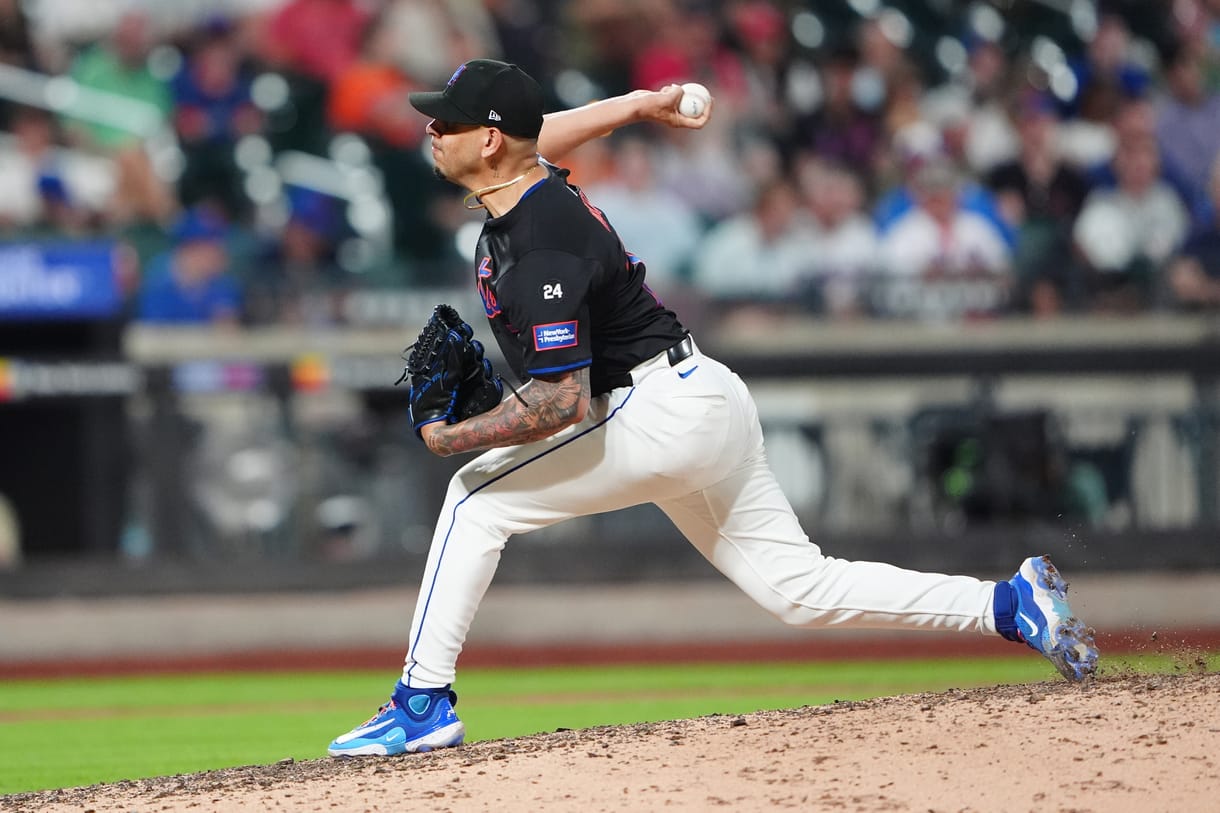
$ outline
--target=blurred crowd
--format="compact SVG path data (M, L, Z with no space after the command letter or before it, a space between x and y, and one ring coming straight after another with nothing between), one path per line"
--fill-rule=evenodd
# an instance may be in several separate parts
M122 247L132 318L161 322L336 325L348 319L344 298L354 290L462 285L469 275L470 223L457 191L432 176L422 118L406 102L409 90L437 88L466 59L486 55L518 63L543 83L551 110L673 82L702 81L716 97L714 119L699 133L641 125L585 145L567 161L573 178L608 215L660 294L738 317L797 311L829 319L884 318L948 320L1217 308L1220 291L1220 0L945 3L931 0L259 0L151 2L0 0L0 238L6 241L116 239Z

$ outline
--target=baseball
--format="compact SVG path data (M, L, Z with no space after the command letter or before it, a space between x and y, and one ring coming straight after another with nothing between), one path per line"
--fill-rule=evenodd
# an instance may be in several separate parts
M711 95L707 88L701 84L691 82L682 85L683 94L678 105L679 112L684 116L696 118L702 114L711 100Z

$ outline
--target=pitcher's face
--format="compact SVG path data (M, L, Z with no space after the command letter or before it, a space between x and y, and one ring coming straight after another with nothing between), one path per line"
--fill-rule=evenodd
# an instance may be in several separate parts
M434 165L434 172L438 177L455 182L477 170L481 161L480 148L482 141L479 135L485 128L479 125L459 124L432 119L426 127L426 131L431 138L431 153Z

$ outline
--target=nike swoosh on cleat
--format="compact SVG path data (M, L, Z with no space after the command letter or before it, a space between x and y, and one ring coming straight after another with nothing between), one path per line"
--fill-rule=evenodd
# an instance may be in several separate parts
M698 365L684 372L679 371L678 374L680 378L684 379L690 376L694 371L698 369Z
M1029 616L1022 612L1018 611L1017 616L1018 620L1029 626L1027 630L1023 629L1022 632L1029 638L1037 635L1038 629L1036 623Z
M381 730L394 723L394 719L388 719L378 724L359 728L352 731L339 737L334 741L337 743L344 743L359 738L365 737Z

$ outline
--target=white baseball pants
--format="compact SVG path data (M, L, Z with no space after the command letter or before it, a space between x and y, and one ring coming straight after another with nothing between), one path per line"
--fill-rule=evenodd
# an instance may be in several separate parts
M593 399L585 420L539 442L487 451L462 468L451 480L432 541L412 625L402 682L419 689L453 683L458 655L508 538L572 518L653 502L659 506L706 559L759 604L787 624L806 627L901 628L969 631L996 635L992 607L994 583L969 577L922 573L879 563L846 561L825 556L806 536L767 464L756 407L744 383L724 365L697 352L672 368L663 353L633 370L634 384Z

